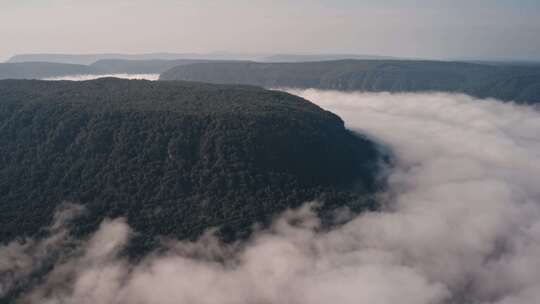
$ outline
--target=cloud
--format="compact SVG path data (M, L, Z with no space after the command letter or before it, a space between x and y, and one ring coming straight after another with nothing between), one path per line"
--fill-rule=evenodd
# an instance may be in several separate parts
M84 212L84 209L80 206L68 203L63 203L57 209L52 223L50 227L45 230L46 236L40 240L36 240L29 238L20 239L0 247L0 299L7 296L12 292L24 287L25 284L29 284L30 277L36 272L56 262L61 253L65 254L69 252L68 247L76 244L76 241L70 237L66 226L70 221Z
M396 170L391 174L389 181L393 199L388 210L382 213L368 214L349 223L350 233L365 246L392 254L402 263L418 271L429 281L441 284L450 292L450 299L476 303L532 303L531 289L540 287L540 269L534 256L540 248L540 235L536 230L540 222L540 152L540 114L532 108L490 100L477 100L464 95L432 94L350 94L307 90L296 93L340 115L351 129L363 132L389 146L398 157Z
M99 229L90 239L83 243L74 251L64 255L42 282L21 297L20 303L115 303L115 295L120 288L122 282L128 274L130 268L126 261L119 258L119 253L127 243L131 232L129 227L122 218L114 220L105 219L101 224Z
M256 232L248 241L224 245L210 233L195 242L172 240L164 242L165 249L136 262L127 261L120 253L132 233L123 219L105 220L93 237L78 244L78 249L61 259L44 279L27 290L20 299L21 303L309 303L445 304L452 303L495 304L531 304L540 297L540 113L533 108L490 100L478 100L462 95L434 94L371 94L329 92L305 90L292 92L342 116L348 128L366 134L391 148L397 159L389 176L389 191L381 196L383 210L362 214L329 231L321 229L311 203L299 209L286 211L270 228Z

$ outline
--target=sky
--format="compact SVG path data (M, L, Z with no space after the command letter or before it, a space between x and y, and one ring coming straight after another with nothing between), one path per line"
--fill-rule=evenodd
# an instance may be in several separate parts
M14 54L29 53L100 53L109 52L132 53L161 52L202 53L212 52L273 53L347 53L442 59L455 58L540 60L540 0L338 0L231 0L227 1L209 0L95 0L91 1L73 0L0 0L0 60L6 60Z

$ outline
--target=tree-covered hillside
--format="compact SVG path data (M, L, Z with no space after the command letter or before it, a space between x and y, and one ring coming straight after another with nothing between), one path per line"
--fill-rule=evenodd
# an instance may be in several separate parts
M434 91L459 92L481 97L490 97L528 103L540 102L540 66L531 66L494 65L454 62L398 60L340 60L336 61L289 63L261 63L249 62L203 63L176 67L163 73L159 79L166 80L190 80L214 83L245 84L273 87L315 88L350 91L391 92L411 92Z
M223 62L203 59L193 59L163 60L135 60L113 59L99 60L89 65L69 64L62 63L40 62L4 63L0 63L0 79L39 79L80 75L100 75L123 74L159 74L172 68L178 66L197 63L212 62Z
M178 66L196 63L212 62L212 60L196 59L161 60L157 59L151 60L133 60L111 59L103 59L91 64L90 67L98 71L102 74L114 74L118 73L137 74L159 74L168 70L176 66Z
M378 153L372 143L348 132L340 118L303 99L285 93L247 86L232 86L179 82L132 81L108 78L85 82L21 80L0 80L0 240L5 242L18 236L36 234L50 222L55 207L65 201L84 205L88 209L75 228L78 233L93 231L104 217L126 216L131 226L138 231L137 246L151 246L155 235L171 235L180 238L193 238L209 227L221 226L224 238L240 237L254 222L267 220L276 213L310 200L320 198L327 202L325 209L338 205L348 205L359 210L373 206L364 196L374 191Z
M369 55L347 54L277 54L262 58L260 61L263 62L279 62L283 63L288 62L314 62L321 61L342 60L347 59L370 60L392 60L398 58L387 56Z

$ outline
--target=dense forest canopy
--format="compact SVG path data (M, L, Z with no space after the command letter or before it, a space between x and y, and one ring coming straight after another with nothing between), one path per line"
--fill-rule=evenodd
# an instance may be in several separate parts
M253 223L266 221L276 213L314 199L322 199L326 204L322 211L346 205L357 211L375 207L368 197L376 189L377 165L380 157L374 144L347 131L340 118L303 99L281 92L246 86L215 85L183 82L153 82L104 78L99 80L80 82L62 81L0 80L0 240L5 242L17 237L36 234L51 221L55 207L64 202L82 204L88 209L75 228L77 233L87 233L94 230L104 217L126 216L130 225L140 233L134 243L141 248L152 247L156 235L170 235L181 239L194 238L210 227L219 226L225 239L234 239L247 233Z
M496 65L455 62L399 60L338 60L338 61L283 63L230 62L224 63L202 63L176 67L160 75L161 80L188 80L214 83L245 84L262 86L271 88L276 87L314 88L346 91L393 92L411 92L436 91L464 93L479 97L490 97L524 103L540 103L540 65Z

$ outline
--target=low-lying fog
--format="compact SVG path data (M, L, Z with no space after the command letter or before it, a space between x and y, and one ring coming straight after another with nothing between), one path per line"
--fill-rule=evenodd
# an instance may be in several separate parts
M478 100L462 95L436 94L372 94L327 92L313 89L292 92L340 115L351 130L364 133L392 150L397 160L390 174L388 192L381 195L382 211L361 214L341 227L325 232L317 230L318 220L310 210L309 204L299 210L287 212L279 218L271 229L257 232L247 243L224 246L208 235L195 243L170 241L166 252L150 256L135 265L117 255L131 235L130 227L121 219L106 220L90 240L78 242L69 239L61 224L74 210L69 208L59 212L56 223L51 229L53 236L45 240L10 244L0 248L0 295L5 294L51 254L61 251L63 256L44 281L34 285L22 298L22 303L235 303L291 303L458 304L533 304L540 299L540 114L536 109L492 100Z

